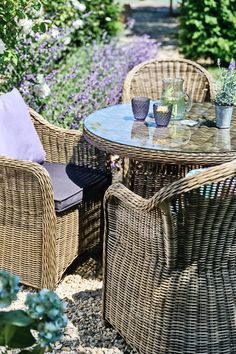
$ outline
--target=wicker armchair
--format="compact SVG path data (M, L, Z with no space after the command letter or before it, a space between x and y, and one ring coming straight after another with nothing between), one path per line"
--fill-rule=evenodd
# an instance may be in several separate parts
M175 79L175 77L184 79L184 88L192 97L194 102L202 102L211 98L213 94L213 88L212 79L209 73L200 65L187 59L169 60L161 60L153 59L142 63L133 68L128 74L124 83L122 100L124 104L128 102L135 96L145 96L155 100L161 98L162 90L162 79L171 77Z
M103 314L105 321L109 322L130 344L144 354L191 354L202 353L219 354L236 352L236 332L235 313L236 289L236 160L219 166L213 167L194 176L184 178L164 188L149 199L143 199L119 184L110 186L105 195L106 227L104 245L104 265Z
M20 276L22 283L38 288L46 287L54 289L65 270L80 253L100 243L101 201L93 202L82 202L77 206L60 213L55 213L52 185L51 180L45 168L38 164L33 162L0 157L0 242L1 246L0 261L0 269L4 269ZM30 108L30 113L36 129L45 149L47 161L57 163L73 163L105 171L106 156L85 142L80 132L58 128L50 124Z

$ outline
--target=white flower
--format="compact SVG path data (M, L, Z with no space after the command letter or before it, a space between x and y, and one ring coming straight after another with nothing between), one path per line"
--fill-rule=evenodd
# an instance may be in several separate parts
M41 98L45 98L49 96L51 92L51 90L47 83L45 82L41 84L35 86L34 91L37 96Z
M4 54L5 50L6 50L6 46L4 42L3 43L2 39L0 39L0 54Z
M51 36L54 38L58 38L58 37L60 33L57 27L53 27L51 30Z
M18 22L18 24L21 28L22 26L22 29L25 34L29 34L31 32L33 24L33 21L30 19L20 19Z
M71 38L70 37L66 37L64 40L64 45L66 45L70 44L71 40Z
M80 10L78 11L84 12L86 10L86 6L78 1L79 0L71 0L71 2L75 9Z
M72 26L76 29L83 27L84 22L80 19L77 20L72 23Z

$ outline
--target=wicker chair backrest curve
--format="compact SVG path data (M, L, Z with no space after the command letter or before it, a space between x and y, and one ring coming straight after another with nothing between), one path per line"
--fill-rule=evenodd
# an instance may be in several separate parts
M190 94L194 102L202 102L210 99L213 95L213 88L212 79L209 73L200 65L187 59L169 60L158 60L154 59L142 63L133 68L128 74L124 83L122 100L124 104L128 102L135 96L145 96L155 100L161 98L162 90L162 80L166 78L180 78L184 79L184 90L189 94Z
M142 354L160 353L165 354L194 354L199 353L217 354L236 353L236 335L235 312L236 288L236 193L236 160L213 168L196 175L182 179L161 190L150 199L144 199L130 191L121 184L110 186L105 195L105 221L103 307L103 317L134 347Z

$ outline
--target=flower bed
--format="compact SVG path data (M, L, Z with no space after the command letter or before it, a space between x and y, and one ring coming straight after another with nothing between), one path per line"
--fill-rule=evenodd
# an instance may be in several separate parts
M77 128L82 119L95 110L118 103L121 97L123 82L125 77L130 69L142 61L155 57L157 53L158 44L146 37L142 37L131 44L120 45L114 40L109 43L94 43L79 49L57 70L52 71L49 75L41 78L41 85L37 86L38 74L35 75L31 74L25 76L20 88L30 106L40 112L52 123L71 128Z
M119 103L124 79L130 69L138 63L156 56L158 45L145 36L131 44L119 45L116 39L111 40L111 35L117 32L119 26L118 22L119 8L112 0L81 1L75 0L69 0L66 6L64 0L53 1L41 0L43 8L39 0L21 0L11 6L4 0L5 7L4 14L7 18L13 17L13 25L0 16L0 53L0 74L4 73L6 79L0 90L7 91L14 86L19 88L28 103L50 121L66 128L78 128L82 119L95 110L110 105ZM87 44L82 46L74 46L83 42Z

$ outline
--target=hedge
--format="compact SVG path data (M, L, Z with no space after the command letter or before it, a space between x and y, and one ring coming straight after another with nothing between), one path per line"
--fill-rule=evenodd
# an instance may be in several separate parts
M235 39L236 27L236 0L203 0L199 1L193 0L183 0L180 9L180 44L183 54L187 57L195 60L201 58L210 58L216 61L218 57L223 62L229 62L231 58L236 58L236 43Z

